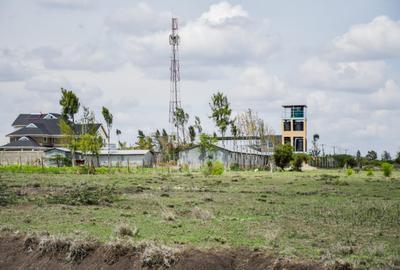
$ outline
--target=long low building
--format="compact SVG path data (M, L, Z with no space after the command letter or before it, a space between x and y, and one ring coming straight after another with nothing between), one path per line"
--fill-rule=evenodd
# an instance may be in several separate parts
M247 146L240 146L234 148L230 148L219 145L215 145L214 151L210 152L206 152L202 151L199 145L198 145L184 149L179 152L179 156L178 165L187 165L192 168L198 168L202 166L206 160L217 160L223 163L225 167L236 166L240 168L264 168L268 166L269 160L271 153L261 152Z
M154 165L155 160L154 153L149 150L110 150L110 162L113 167L119 166L120 167L135 166L146 167L150 167ZM108 149L102 149L99 154L99 166L108 166Z

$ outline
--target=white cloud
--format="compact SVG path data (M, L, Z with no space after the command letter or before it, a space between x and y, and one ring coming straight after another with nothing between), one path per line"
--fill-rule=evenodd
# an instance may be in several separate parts
M277 75L266 73L268 72L260 67L254 66L242 69L238 72L231 74L230 78L235 80L235 88L227 94L232 94L234 98L236 98L247 103L250 100L259 102L274 101L278 99L282 99L288 92L285 82L276 76Z
M278 36L272 35L263 22L247 20L247 12L243 10L240 6L233 6L225 2L219 4L212 5L209 10L204 13L198 18L179 25L179 34L181 38L180 55L181 53L182 64L189 66L194 65L197 67L202 66L213 67L217 65L239 65L250 62L255 62L266 59L280 49L280 41ZM168 42L169 30L155 32L143 34L143 31L139 31L133 32L129 35L115 37L119 40L120 46L120 50L124 51L126 56L131 59L133 64L143 66L168 65L170 50ZM125 26L108 24L110 34L120 31L114 27L120 28ZM170 26L170 18L162 20L167 30ZM232 23L236 19L241 19L246 20L246 23ZM154 18L164 17L158 13ZM149 13L154 13L154 11L149 11Z
M158 12L151 8L147 3L142 2L131 8L118 9L106 19L105 24L108 31L116 31L136 35L144 34L148 34L155 31L165 30L170 28L169 24L172 15L168 12L162 11L163 12Z
M28 78L33 75L32 65L24 61L20 51L5 49L0 49L0 81L21 81Z
M400 110L400 88L396 83L394 80L388 80L382 88L381 88L376 92L370 95L370 102L375 109L380 109L391 110L395 109Z
M84 9L89 8L91 5L91 1L89 0L38 0L38 4L44 7L58 9L70 9L68 10Z
M90 43L82 44L77 43L69 45L59 49L55 48L47 47L38 48L32 51L32 54L41 58L45 67L53 69L89 70L100 71L113 70L123 65L126 61L123 55L123 52L119 51L117 45L112 43L112 40L108 40L103 42L99 41L94 41Z
M305 85L319 89L349 91L353 92L366 93L373 91L386 80L387 66L384 61L345 62L330 62L318 57L314 57L306 60L300 67L300 79Z
M350 28L348 32L334 39L333 44L335 54L337 54L354 59L376 59L394 57L400 56L400 21L395 21L386 16L378 16L370 22L371 23L355 25Z
M211 25L219 25L224 23L229 20L240 18L245 18L249 17L247 11L243 9L240 5L236 5L234 6L229 3L224 1L217 4L214 4L210 6L209 10L201 15L200 20L201 21Z

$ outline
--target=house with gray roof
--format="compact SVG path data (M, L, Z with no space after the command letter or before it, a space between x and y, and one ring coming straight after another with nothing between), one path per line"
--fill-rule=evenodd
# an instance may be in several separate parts
M61 132L60 125L61 115L57 113L31 113L29 114L21 114L13 121L12 126L15 130L6 135L10 140L8 144L0 146L0 150L5 151L44 151L44 150L56 147L62 147L66 145L66 136ZM74 127L76 135L82 134L85 129L91 128L98 132L106 139L106 132L101 124L94 124L89 127L81 124L75 124Z

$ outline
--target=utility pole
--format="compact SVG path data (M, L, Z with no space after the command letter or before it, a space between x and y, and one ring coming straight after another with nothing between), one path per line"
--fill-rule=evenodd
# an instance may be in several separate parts
M176 140L179 144L179 137L180 129L176 123L175 115L177 108L181 108L180 94L179 89L180 76L179 53L179 40L180 38L178 34L178 18L172 18L171 33L169 37L169 43L171 47L170 77L170 92L169 115L169 122L171 127L171 131L176 130Z

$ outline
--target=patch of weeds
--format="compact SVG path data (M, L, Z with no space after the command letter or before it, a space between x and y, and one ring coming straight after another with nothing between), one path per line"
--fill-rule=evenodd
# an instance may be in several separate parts
M346 171L347 176L351 176L353 173L353 169L352 168L348 168Z
M194 207L192 210L192 214L195 218L203 220L203 221L212 219L213 218L214 218L213 214L209 211L208 210L197 207Z
M132 246L126 243L119 241L117 242L110 242L105 245L104 256L104 262L110 265L114 264L119 261L119 258L124 256L128 254L132 248Z
M124 224L120 224L116 229L116 234L120 237L124 237L128 236L133 237L138 235L139 233L138 227L137 229L136 227L130 228L128 225Z
M153 243L143 243L140 247L143 251L141 257L142 267L148 267L153 269L155 268L164 267L169 268L175 264L178 260L177 254L177 250L173 248L161 245L157 245Z
M324 174L320 175L316 180L319 181L323 181L327 184L329 184L340 177L341 176L336 175Z
M345 186L349 185L349 183L345 181L342 181L338 179L331 184L339 186Z
M38 247L40 255L47 255L51 257L55 256L61 253L66 254L69 250L71 243L69 240L60 238L52 237L45 237L40 240Z
M95 249L97 244L93 242L81 241L73 241L69 247L69 251L67 255L67 261L77 263L81 262L84 259Z
M4 182L0 182L0 206L5 206L14 203L16 200L16 194L11 190L9 188Z
M161 214L163 219L167 221L175 221L176 219L176 215L174 211L170 209L163 209Z
M106 186L96 186L90 185L86 183L81 183L81 184L71 190L70 190L63 194L59 195L54 195L48 198L47 202L50 203L60 204L75 205L97 205L111 203L115 200L114 187L108 185Z

